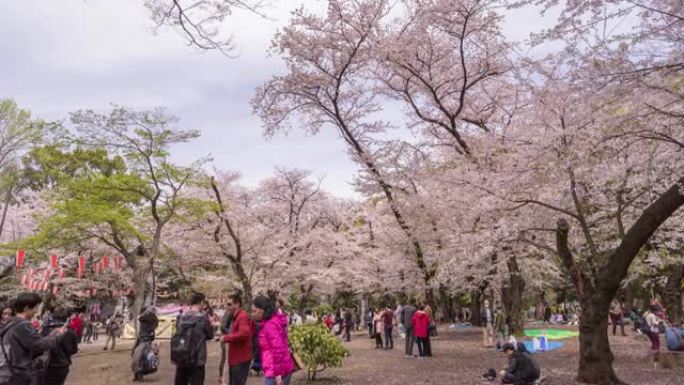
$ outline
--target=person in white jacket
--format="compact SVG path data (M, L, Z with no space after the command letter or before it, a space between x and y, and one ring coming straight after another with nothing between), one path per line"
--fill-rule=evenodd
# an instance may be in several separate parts
M644 313L644 318L649 327L647 334L652 344L651 349L655 352L659 352L660 348L659 325L662 321L656 314L657 308L653 305L651 305L648 311Z

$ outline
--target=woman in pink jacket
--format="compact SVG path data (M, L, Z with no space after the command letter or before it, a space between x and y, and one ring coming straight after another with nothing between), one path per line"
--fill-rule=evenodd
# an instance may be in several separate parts
M286 315L276 309L275 302L264 296L259 296L254 299L253 307L254 305L253 315L256 321L261 321L261 326L258 335L258 340L265 380L265 385L290 385L292 372L294 371L294 364L290 354L287 331L288 321Z

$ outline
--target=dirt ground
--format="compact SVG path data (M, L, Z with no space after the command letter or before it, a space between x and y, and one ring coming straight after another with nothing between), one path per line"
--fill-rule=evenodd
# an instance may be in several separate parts
M487 384L479 376L488 368L502 369L507 364L503 353L482 347L482 335L478 328L454 331L443 328L432 343L434 358L426 360L403 358L403 340L396 338L394 351L375 350L373 341L359 332L347 345L351 351L342 368L328 370L322 373L319 384L360 385L452 385ZM98 344L82 346L82 351L75 360L66 385L134 385L130 368L130 349L133 343L125 341L118 346L116 352L103 352L101 339ZM638 337L631 333L628 337L611 337L611 344L615 357L615 368L620 378L631 384L666 385L684 385L684 370L671 370L656 368L649 356L649 342L643 337ZM534 355L541 365L546 384L551 385L573 384L578 362L578 343L576 339L568 339L564 347L553 351ZM145 384L173 384L174 368L170 363L168 354L169 348L168 341L162 341L160 371L145 378ZM210 342L209 347L209 360L205 384L218 384L219 343ZM305 373L295 373L294 384L306 384ZM247 385L263 384L263 378L251 377Z

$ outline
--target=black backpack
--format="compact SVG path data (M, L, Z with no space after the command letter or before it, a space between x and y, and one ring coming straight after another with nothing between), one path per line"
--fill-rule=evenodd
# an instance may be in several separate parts
M191 367L198 366L201 346L205 343L206 338L201 324L202 319L190 317L186 319L181 318L176 332L171 340L171 352L170 356L172 363L179 367Z

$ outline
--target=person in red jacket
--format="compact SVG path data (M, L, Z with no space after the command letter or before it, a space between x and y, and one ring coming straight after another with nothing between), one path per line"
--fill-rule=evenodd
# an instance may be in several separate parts
M419 359L425 359L428 353L426 345L429 333L430 317L424 310L425 306L421 304L418 306L418 310L414 314L412 319L416 341L418 346L419 354Z
M82 319L79 315L78 313L74 313L72 317L73 317L68 326L69 329L73 330L77 337L77 338L79 345L82 341L84 324Z
M223 336L223 341L229 344L228 354L229 380L229 385L245 385L248 377L252 361L252 356L253 346L252 337L254 333L254 323L250 320L249 316L242 308L242 299L240 293L235 293L229 297L227 305L227 311L232 313L232 322L227 334Z

